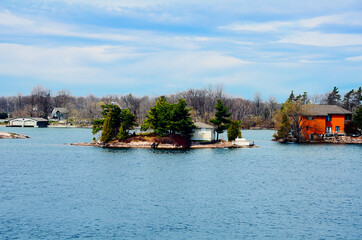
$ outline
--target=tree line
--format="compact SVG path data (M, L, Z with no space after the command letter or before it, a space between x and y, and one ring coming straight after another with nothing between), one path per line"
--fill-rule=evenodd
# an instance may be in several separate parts
M115 103L122 109L128 108L130 112L136 116L136 120L138 124L143 124L150 108L155 106L155 103L159 96L152 97L146 96L139 97L131 94L123 95L107 95L102 97L98 97L93 95L83 96L73 96L70 90L61 90L55 93L37 84L32 90L29 95L24 95L20 92L16 96L0 97L0 118L13 117L42 117L47 118L55 107L66 107L69 111L69 122L74 122L74 124L92 124L93 120L102 118L102 105ZM264 101L260 93L256 93L252 100L242 98L226 94L221 86L209 86L202 89L190 89L165 96L168 102L173 104L178 103L179 99L184 99L190 109L190 118L195 121L207 122L215 116L216 111L215 107L218 99L222 100L225 105L229 107L231 113L230 118L235 121L237 120L241 121L243 128L250 128L254 127L267 128L274 128L276 123L274 115L277 110L280 110L281 106L276 99L272 97ZM339 105L353 112L357 110L360 105L361 87L357 89L349 91L342 97L336 86L332 91L324 94L310 96L305 93L299 96L303 101L315 104L330 104Z
M92 124L94 119L98 119L102 117L102 105L115 103L122 109L128 108L130 112L136 116L138 124L143 124L150 108L155 106L155 103L159 96L152 97L146 96L139 97L131 94L123 95L108 95L101 97L97 97L93 95L83 96L73 96L70 90L61 90L54 94L49 90L39 85L34 87L29 95L24 95L18 92L17 96L0 97L0 113L9 117L41 117L46 118L50 115L52 110L57 107L66 107L69 111L69 121L78 124ZM250 100L239 97L230 96L226 94L221 86L210 86L202 89L190 89L165 96L169 103L177 103L180 99L184 99L190 109L190 117L195 121L208 122L216 113L215 106L218 99L222 100L231 110L231 119L236 120L241 120L245 128L255 127L270 128L274 127L272 115L279 106L275 98L271 98L267 101L263 100L260 94L255 94L254 99Z
M303 114L308 113L308 107L310 104L314 104L313 99L309 98L306 92L295 96L293 90L288 98L274 114L274 118L275 126L277 130L274 136L277 140L301 142L304 142L303 129L307 128L304 118L302 118ZM362 88L360 87L355 90L353 89L345 94L343 99L339 92L338 88L334 87L332 91L324 95L320 104L329 105L337 105L352 112L352 120L346 122L344 131L348 135L357 134L362 128ZM313 128L318 128L318 126L308 126L309 129L319 131L323 129L310 129Z
M156 100L154 107L151 107L147 114L144 122L141 127L142 133L139 135L153 135L159 137L165 137L182 139L183 147L189 147L192 133L196 127L191 117L190 112L193 108L188 108L185 99L179 99L177 103L169 103L164 95ZM133 128L138 125L136 121L136 116L130 112L128 108L122 109L117 105L113 103L106 105L102 105L103 110L101 119L95 119L93 122L93 135L101 131L100 143L107 143L113 141L118 141L127 140L131 137L130 132ZM232 141L241 136L241 121L232 121L229 116L233 113L229 112L229 107L225 106L222 100L218 99L215 108L216 112L214 117L208 121L215 126L215 130L217 134L217 142L219 139L219 135L227 129L228 140ZM149 129L151 133L146 133ZM136 136L135 131L132 135Z

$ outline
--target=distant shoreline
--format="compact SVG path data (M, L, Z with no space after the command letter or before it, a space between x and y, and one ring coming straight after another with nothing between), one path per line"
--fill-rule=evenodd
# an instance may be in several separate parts
M142 141L140 142L133 142L127 143L123 142L109 143L71 143L71 145L78 146L89 146L93 147L110 148L125 148L123 149L131 148L162 149L209 149L214 148L212 149L221 148L255 148L260 147L256 145L248 146L242 146L234 144L230 142L211 143L209 144L193 144L188 148L186 148L172 144L164 144L160 143L155 146L155 142Z

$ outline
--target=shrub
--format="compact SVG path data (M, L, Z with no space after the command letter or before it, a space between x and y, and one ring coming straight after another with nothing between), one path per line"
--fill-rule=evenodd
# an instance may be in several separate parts
M232 141L236 139L237 137L241 138L241 122L239 121L231 121L230 124L229 128L227 129L227 133L228 141Z

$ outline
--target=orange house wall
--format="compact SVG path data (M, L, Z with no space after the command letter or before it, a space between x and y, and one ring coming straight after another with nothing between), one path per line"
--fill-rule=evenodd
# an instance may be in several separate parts
M326 121L326 117L324 116L316 116L315 115L314 120L309 120L308 121L306 117L303 117L302 123L303 127L302 131L306 139L309 139L309 135L314 133L319 134L325 134L326 128L327 127L332 127L332 131L335 132L336 125L340 127L340 129L339 133L343 133L344 132L345 122L345 115L332 115L332 121ZM308 125L308 131L306 128Z
M332 131L335 132L335 127L338 126L340 127L340 131L338 131L344 133L345 117L344 115L332 115L332 122L331 120L330 124L332 128Z
M303 122L302 120L303 127L302 131L306 139L309 139L309 135L314 133L318 134L322 134L325 133L326 125L326 117L320 116L316 116L315 115L314 120L307 120L306 117L303 117ZM308 125L308 129L307 131L307 127Z

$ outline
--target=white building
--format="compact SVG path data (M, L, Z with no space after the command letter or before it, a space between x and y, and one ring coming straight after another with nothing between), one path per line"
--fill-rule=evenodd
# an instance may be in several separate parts
M48 123L48 120L43 118L33 118L29 117L31 118L15 118L10 120L8 126L11 127L47 127Z
M211 125L204 123L200 122L196 122L194 123L196 127L193 132L192 135L191 140L196 141L211 141L215 139L215 128Z

